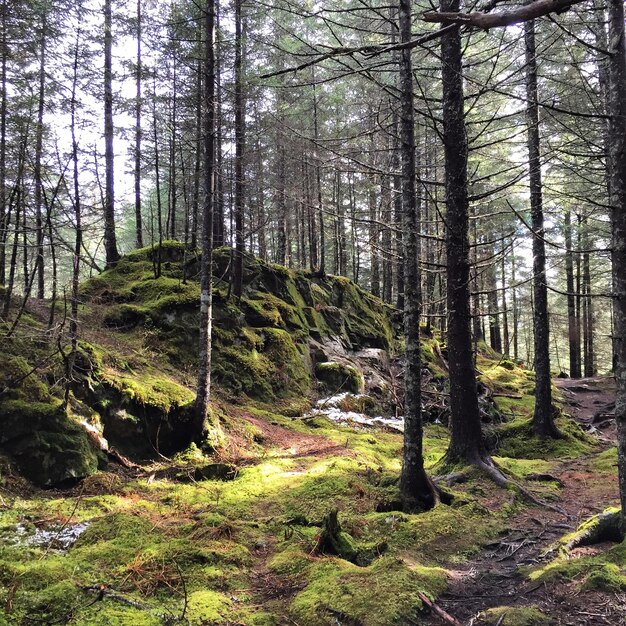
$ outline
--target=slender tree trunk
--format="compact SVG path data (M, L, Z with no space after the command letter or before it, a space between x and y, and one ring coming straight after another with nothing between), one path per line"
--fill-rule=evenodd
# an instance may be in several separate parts
M135 243L137 248L143 248L143 234L141 204L141 147L142 131L141 127L142 101L142 0L137 0L136 18L137 20L137 34L136 70L135 79L136 87L135 110L135 124L134 183L135 205Z
M215 60L214 44L215 0L207 0L205 19L204 100L204 198L201 248L200 311L198 382L194 416L191 426L191 440L201 442L210 431L217 428L217 424L210 414L211 362L212 336L212 265L213 243L213 214L215 195Z
M588 220L584 219L582 226L582 246L585 251L582 255L582 281L583 303L583 332L584 354L584 376L591 377L595 375L594 325L593 320L594 316L593 309L593 303L591 283L590 254L588 251L590 247L588 228Z
M416 152L414 122L413 83L411 53L410 49L403 49L399 56L400 92L400 130L402 177L402 224L404 232L404 265L405 287L404 326L406 346L404 375L405 383L405 421L403 451L403 460L400 484L404 507L408 510L425 510L434 506L436 499L434 488L424 469L423 448L423 431L421 409L421 366L419 330L421 307L421 292L419 268L420 242L418 235L418 212L416 188ZM411 38L411 0L399 0L399 29L401 42L408 42Z
M37 299L43 299L45 294L44 243L44 231L42 213L42 164L43 142L43 119L45 99L45 72L47 25L47 14L44 8L41 18L41 30L39 46L38 107L35 137L34 194L36 217L36 245Z
M158 127L156 103L157 98L156 91L156 83L157 73L155 68L153 79L153 130L154 152L155 186L157 209L157 213L158 245L156 257L153 261L155 265L155 277L158 278L161 274L161 262L163 235L163 219L160 178L160 153L158 139L159 135L158 131Z
M70 104L71 110L71 117L70 128L72 144L73 184L73 196L72 201L74 210L75 226L75 239L73 257L71 291L71 310L69 324L69 334L71 345L71 352L68 358L68 379L66 383L64 403L68 404L78 343L78 320L79 298L80 268L80 260L83 234L81 218L82 218L79 177L78 144L76 137L76 91L78 79L79 49L80 28L76 35L73 72L72 91Z
M559 434L553 420L549 346L549 315L548 311L544 220L542 200L541 160L540 147L538 102L536 49L535 42L535 21L529 21L524 24L526 64L527 122L529 164L531 216L533 234L533 246L534 348L536 377L535 406L533 417L533 427L535 434L541 437L557 437Z
M7 110L7 60L8 54L7 31L7 0L2 0L0 7L0 111L0 285L4 285L6 278L6 246L8 238L9 220L9 211L7 203L6 170L6 132Z
M120 259L117 245L115 223L114 171L114 154L113 141L114 137L113 114L112 69L112 0L105 0L104 7L104 126L105 148L105 192L104 215L104 242L107 267L114 266Z
M336 244L337 248L337 273L342 276L347 276L347 249L345 226L345 208L343 198L342 173L338 168L336 171L336 186L337 236Z
M225 199L224 182L225 178L223 154L222 155L223 139L222 131L223 127L222 86L221 82L222 62L222 44L220 23L219 0L215 0L215 67L214 71L215 77L215 100L216 104L215 123L215 131L216 135L214 148L216 153L214 166L215 184L215 200L213 208L213 244L215 248L226 245L225 230Z
M9 210L11 210L11 204L14 197L15 201L15 221L13 233L12 251L9 266L9 271L2 314L5 319L10 311L12 297L17 269L18 259L20 227L21 223L21 214L23 207L23 202L22 198L24 167L26 148L26 144L28 140L28 134L26 133L20 147L15 185L12 192L9 201Z
M316 172L317 206L319 225L320 241L319 266L319 273L324 277L326 270L325 260L326 256L325 225L323 201L322 183L321 178L321 165L318 153L317 142L319 138L319 125L318 118L317 95L315 84L315 75L313 71L312 77L313 81L313 103L314 125L314 136L316 144L315 164Z
M171 128L170 141L170 153L169 176L168 194L169 198L168 207L168 218L169 228L167 231L170 239L175 240L177 235L177 228L176 224L177 214L178 187L177 156L177 138L178 134L177 123L177 91L178 87L177 68L177 59L175 53L172 60L173 72L173 93L171 103L171 109L170 124Z
M569 352L570 374L571 378L581 378L580 350L580 340L579 329L576 318L576 302L574 278L574 263L572 247L572 235L571 212L568 208L565 213L564 222L564 229L566 252L565 261L567 301L568 321L568 336Z
M489 312L489 324L490 346L495 352L502 353L502 339L500 323L500 317L498 299L498 291L496 273L496 268L493 261L491 261L485 271L487 282L488 295L487 297ZM493 258L495 253L493 246L488 246L488 257Z
M608 4L610 53L609 60L609 69L608 110L610 117L609 147L610 189L612 237L613 287L614 292L613 317L614 330L613 337L614 369L617 388L616 406L615 411L618 435L618 462L622 525L622 530L626 532L626 50L624 26L624 6L622 0L609 0Z
M199 225L199 213L200 191L201 169L203 145L202 136L202 121L203 103L202 60L199 54L196 70L197 74L196 85L196 121L195 153L193 185L191 227L191 248L195 250L197 246L197 240ZM197 43L199 49L201 45L202 35L202 28L199 26L197 30Z
M508 307L506 293L507 288L506 277L506 258L505 249L503 249L501 257L501 267L500 267L502 286L502 310L503 332L503 352L506 356L510 354L510 337L509 326Z
M380 271L379 246L379 234L378 217L376 199L376 174L373 173L368 176L368 208L370 224L369 223L369 230L370 264L371 271L370 278L370 290L375 296L380 296ZM369 146L370 156L370 161L374 170L376 167L374 136L374 126L370 128ZM373 117L374 112L370 110L370 114Z
M244 200L245 196L244 175L245 127L245 106L243 56L242 11L243 0L235 0L235 92L234 96L235 122L235 196L234 200L235 220L235 247L233 284L235 297L240 298L243 290L244 221Z

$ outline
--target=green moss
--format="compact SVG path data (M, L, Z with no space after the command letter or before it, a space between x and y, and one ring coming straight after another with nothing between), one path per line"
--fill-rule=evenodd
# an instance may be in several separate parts
M232 603L227 597L220 593L208 590L194 592L189 596L188 603L188 611L187 616L192 626L207 626L213 624L223 624L229 616L229 609Z
M155 375L144 370L141 376L127 376L115 371L106 370L102 380L111 388L120 393L124 402L133 402L146 407L150 407L167 414L173 409L180 408L193 402L195 395L192 391L171 379Z
M5 452L11 455L24 475L38 485L50 486L87 476L97 471L99 462L99 453L87 432L65 413L59 400L48 403L29 402L21 400L6 400L0 404L0 442Z
M325 559L311 569L307 587L296 596L290 607L290 612L296 622L304 626L322 626L335 624L337 620L358 623L364 626L384 626L417 617L422 605L419 592L434 596L441 592L445 586L445 572L439 568L409 567L400 559L382 558L366 568L361 568L339 559Z
M160 626L164 623L155 609L154 614L144 610L129 606L125 606L119 602L105 598L104 601L96 603L85 611L81 611L74 620L70 622L70 626L113 626ZM88 602L89 598L84 601Z
M552 623L551 619L537 608L532 606L526 607L517 607L502 606L489 609L481 613L480 618L485 624L503 626L548 626Z
M559 417L556 421L557 426L563 435L562 439L545 439L536 437L533 432L532 423L525 419L519 418L494 427L493 433L497 441L497 454L504 457L533 459L552 458L564 459L573 458L590 452L595 444L594 440L583 432L579 426L572 420L566 417Z
M3 352L0 356L0 389L3 393L3 398L28 400L30 402L49 402L51 397L47 387L39 377L41 373L35 368L22 356L15 356Z
M612 447L594 456L592 464L593 470L598 473L602 474L615 475L617 471L617 447Z
M340 392L346 392L359 394L363 392L364 388L364 382L362 374L355 368L351 366L334 362L321 362L316 365L315 374L326 392L333 395Z

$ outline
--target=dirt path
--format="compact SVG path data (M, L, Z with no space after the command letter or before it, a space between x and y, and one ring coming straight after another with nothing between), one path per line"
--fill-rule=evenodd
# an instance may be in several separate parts
M526 578L521 570L526 566L537 566L550 559L542 554L561 536L577 527L581 521L617 500L617 478L608 481L606 475L598 476L592 469L594 455L561 462L552 473L563 482L558 503L566 515L544 508L534 507L525 509L510 520L508 529L499 540L488 545L474 558L459 569L453 570L453 577L446 593L438 600L438 604L466 626L477 626L484 623L478 618L480 611L497 606L525 607L533 605L551 617L555 626L626 626L626 594L591 591L580 592L579 586L574 583L559 582L537 583ZM614 442L614 425L601 418L599 425L596 415L610 412L615 395L613 381L604 377L579 380L558 380L556 384L563 393L568 412L583 425L596 434L605 448ZM434 615L428 617L426 623L433 626L446 623Z

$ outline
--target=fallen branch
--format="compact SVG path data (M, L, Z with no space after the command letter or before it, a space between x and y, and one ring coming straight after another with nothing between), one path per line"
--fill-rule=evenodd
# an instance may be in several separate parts
M418 590L418 595L424 604L434 613L440 617L444 621L452 626L463 626L463 624L458 620L436 604L425 594L419 591Z

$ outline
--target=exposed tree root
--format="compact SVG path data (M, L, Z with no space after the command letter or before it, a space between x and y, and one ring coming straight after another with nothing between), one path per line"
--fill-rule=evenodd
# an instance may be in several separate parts
M625 535L624 530L621 525L621 510L617 510L611 509L594 516L581 525L570 537L568 541L561 545L561 550L567 553L578 547L593 545L606 541L619 542L623 540Z
M531 493L516 481L509 472L500 466L490 457L483 458L478 457L466 462L469 469L476 468L499 487L506 489L511 489L525 501L531 504L552 510L567 517L567 513L561 508L539 499ZM460 472L454 472L440 476L434 478L435 482L443 482L450 487L453 484L466 481L469 476L468 471L462 471Z

